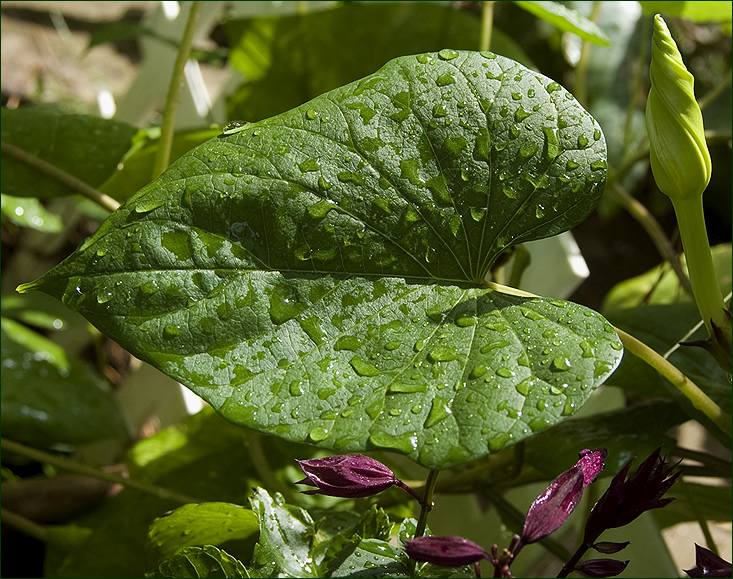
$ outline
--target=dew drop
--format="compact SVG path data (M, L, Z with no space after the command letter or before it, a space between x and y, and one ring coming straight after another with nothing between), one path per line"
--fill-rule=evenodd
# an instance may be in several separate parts
M448 86L455 83L455 78L452 73L446 72L438 77L435 81L437 85L442 87L444 86Z
M309 433L310 439L316 442L322 441L329 437L329 429L322 427L314 427Z
M164 327L163 333L164 337L169 338L177 337L180 333L180 325L175 325L169 324Z
M444 60L451 60L459 56L459 54L457 51L450 49L443 49L437 54Z
M502 377L506 378L510 378L514 376L515 376L515 372L509 368L507 367L501 367L496 370L496 374Z
M452 411L450 407L450 401L440 397L436 397L432 403L431 409L424 424L424 428L430 428L439 422L443 420L452 414Z
M568 371L571 367L571 363L569 359L564 356L558 356L553 359L552 364L552 369L558 371Z
M351 359L350 363L352 367L357 373L359 376L366 377L372 377L380 375L381 373L377 368L368 362L357 356L355 356Z

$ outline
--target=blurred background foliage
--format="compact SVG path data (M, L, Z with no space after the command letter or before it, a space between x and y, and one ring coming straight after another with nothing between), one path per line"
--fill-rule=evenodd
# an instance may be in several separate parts
M6 155L2 152L2 436L25 445L196 498L247 505L253 485L292 494L288 487L299 477L293 459L314 456L314 449L253 436L224 422L169 378L135 359L59 303L43 295L16 295L14 287L37 277L64 258L98 226L106 212L57 181ZM650 173L644 120L652 15L662 12L695 79L713 162L713 178L705 194L706 219L724 294L731 289L731 2L563 2L579 19L582 39L565 19L555 20L531 2L494 2L490 49L561 82L601 123L609 146L609 182L606 195L592 216L572 232L588 269L561 296L602 311L614 324L627 329L664 354L696 323L696 311L651 240L640 208L650 213L679 252L672 206L657 190ZM2 2L2 138L122 202L150 180L168 80L191 2L7 2ZM255 121L285 111L326 91L372 73L392 57L446 48L478 50L482 42L482 2L214 2L205 2L177 124L173 159L217 133L228 120ZM497 493L524 510L543 483L574 462L580 447L608 446L610 475L633 456L644 456L661 443L667 451L692 447L729 457L730 440L681 441L678 426L697 414L652 370L628 355L618 372L576 418L527 443L521 470L511 449L466 473L445 474L430 525L437 534L462 534L483 545L506 542L512 531L512 512L490 506ZM181 503L172 498L78 476L64 467L2 449L3 509L22 516L21 524L3 525L2 576L134 576L146 572L146 533L151 520ZM723 532L730 560L730 478L702 492L700 481L691 479L672 508L641 520L627 576L671 576L693 566L692 538L681 552L652 537L696 518L729 521ZM725 407L730 407L730 383L702 352L678 351L669 358ZM539 287L520 286L551 296L559 286L553 277L571 275L557 262L569 262L569 252L551 253L549 241L533 255L535 268L548 260ZM558 561L544 552L517 562L514 572L539 574ZM394 455L379 456L406 479L424 480L426 471ZM389 493L380 501L397 518L411 515L411 508ZM323 496L292 498L312 509L335 505ZM228 551L247 558L252 542L240 541ZM721 474L701 466L698 474L713 477ZM558 541L574 541L570 527ZM362 508L352 501L342 508Z

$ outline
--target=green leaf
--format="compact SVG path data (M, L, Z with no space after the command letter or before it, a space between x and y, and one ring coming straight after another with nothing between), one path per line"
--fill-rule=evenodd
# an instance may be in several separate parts
M32 293L23 295L15 294L3 295L0 304L0 309L3 317L14 319L28 325L50 330L56 330L88 327L87 321L79 314L71 310L55 299L43 293Z
M682 18L698 22L731 22L732 18L731 13L732 3L729 1L706 1L697 0L693 1L641 1L640 4L644 13L648 15L653 15L660 12L666 15Z
M136 131L134 127L116 121L81 115L66 115L34 108L9 109L3 108L1 112L1 130L2 140L61 169L94 187L100 186L113 172L117 164L130 146L132 137ZM45 198L79 193L8 154L2 153L2 180L1 185L3 193L15 196Z
M331 562L327 576L332 577L388 577L405 578L413 576L411 568L406 564L407 557L402 550L383 540L375 539L363 539L349 545Z
M530 1L522 1L516 0L515 3L530 13L552 24L564 32L572 32L584 40L607 47L610 43L604 31L594 22L584 17L574 10L567 8L559 2L534 0Z
M691 296L685 292L679 283L679 279L667 263L655 267L640 275L623 281L615 285L604 298L602 310L625 309L643 305L673 303L678 302L692 302ZM721 292L725 297L731 290L731 268L732 258L731 243L715 245L711 249L713 262ZM683 270L687 273L687 266L684 254L680 257Z
M37 333L10 319L2 318L2 381L1 398L2 436L39 447L47 447L57 444L79 444L107 438L128 437L127 427L114 397L106 390L104 381L91 371L85 363L66 353L63 348Z
M17 197L0 193L0 208L3 218L16 225L30 228L45 232L52 233L60 232L63 228L61 220L59 216L50 212L41 204L39 200L31 197Z
M157 572L146 575L148 577L179 578L213 578L217 577L234 578L247 578L251 576L241 562L224 551L210 545L206 545L202 547L186 547L169 559L160 564Z
M258 570L258 576L265 577L275 576L280 577L318 577L317 566L320 562L311 557L314 535L314 522L306 510L285 503L282 495L276 493L272 497L264 488L257 488L250 501L253 510L260 519L260 534L252 559L252 566Z
M209 545L220 545L231 540L244 540L257 533L259 528L259 522L256 515L249 509L234 504L218 502L187 504L157 519L151 524L148 535L148 544L146 548L148 560L156 564L171 557L185 547Z
M294 110L204 143L183 157L115 213L65 262L21 291L38 288L59 298L133 353L193 389L230 421L293 440L345 452L381 448L403 452L429 468L446 468L494 452L572 415L619 363L622 348L614 331L596 312L566 302L506 294L487 287L485 279L494 260L512 244L557 234L583 220L600 196L605 178L605 146L599 126L560 85L495 54L447 51L395 59L369 77L326 94Z

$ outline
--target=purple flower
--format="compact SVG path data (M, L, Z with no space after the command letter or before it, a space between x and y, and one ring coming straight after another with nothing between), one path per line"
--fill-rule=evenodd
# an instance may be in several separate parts
M405 541L405 550L409 557L420 562L426 562L445 567L454 567L472 564L484 559L490 559L488 553L478 545L466 539L456 536L422 536L414 539Z
M576 567L575 570L579 570L589 577L611 577L616 576L623 572L630 561L621 561L610 559L592 559L585 561Z
M733 572L731 563L726 561L711 551L696 544L696 567L684 571L688 576L694 578L722 578L731 577Z
M579 461L570 469L562 473L550 483L546 490L540 494L530 507L526 518L521 536L523 545L538 541L556 530L566 521L570 514L581 499L584 488L593 481L598 474L605 466L603 462L607 454L607 450L602 448L591 451L587 450L581 451Z
M667 466L664 458L660 455L661 447L653 452L637 469L635 473L626 479L631 464L630 460L613 479L609 487L593 508L586 523L584 543L591 546L604 530L627 525L645 511L665 506L674 499L662 497L676 481L682 471L672 472L678 465Z
M294 484L307 484L318 488L301 492L305 494L322 494L330 496L348 498L356 498L370 496L378 493L396 484L403 486L390 469L378 461L363 455L355 454L351 455L339 455L318 459L296 461L307 476Z

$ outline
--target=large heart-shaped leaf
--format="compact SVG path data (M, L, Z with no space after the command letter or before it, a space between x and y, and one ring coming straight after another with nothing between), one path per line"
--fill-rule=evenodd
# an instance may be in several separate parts
M499 293L485 280L492 262L511 244L557 234L582 221L598 201L605 179L605 143L599 126L559 84L495 54L443 50L437 53L397 58L369 77L325 94L289 112L254 124L237 126L191 151L112 215L67 261L22 290L39 289L57 296L135 354L192 388L231 421L297 441L307 441L345 452L389 447L433 468L446 468L500 449L571 415L618 364L622 348L611 326L597 313L567 302Z

